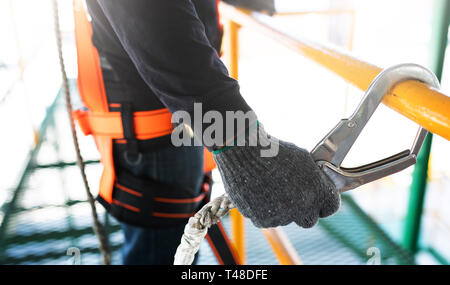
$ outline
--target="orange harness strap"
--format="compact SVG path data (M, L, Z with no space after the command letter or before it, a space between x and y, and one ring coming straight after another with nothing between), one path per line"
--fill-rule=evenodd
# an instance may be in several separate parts
M120 139L124 138L121 116L120 112L94 112L77 110L74 114L82 130L85 135L102 136L107 136L113 139ZM160 110L137 112L134 113L134 127L137 139L144 140L150 139L166 135L171 134L172 130L171 119L171 113L166 109L160 109Z
M91 41L92 33L92 27L89 22L81 0L74 0L74 9L75 37L77 50L78 76L77 82L80 96L85 105L92 111L108 113L108 107L101 69L99 56ZM114 168L112 138L108 136L95 136L96 145L100 153L103 169L100 184L99 195L106 201L111 204L112 202L112 194L115 178L115 172ZM74 118L81 118L84 111L75 111ZM88 128L87 123L81 123L82 129L84 130L93 128Z
M104 86L102 73L100 65L100 59L97 50L93 45L91 40L93 31L84 8L81 0L74 0L74 11L75 33L75 38L77 50L78 66L78 80L77 80L79 92L82 100L89 109L98 112L109 112L108 104Z

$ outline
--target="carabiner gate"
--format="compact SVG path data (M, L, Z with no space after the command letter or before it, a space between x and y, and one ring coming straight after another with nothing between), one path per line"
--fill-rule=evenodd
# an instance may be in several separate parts
M419 151L427 134L427 130L421 127L419 129L411 149L403 151L397 154L375 162L354 168L345 168L340 165L363 129L373 114L385 95L398 83L409 80L417 80L439 89L439 82L434 73L426 68L416 64L401 64L383 70L374 80L367 90L362 100L356 110L350 118L341 120L316 146L311 152L312 157L319 166L329 177L334 183L340 192L344 192L358 187L362 185L398 172L416 163L416 159Z

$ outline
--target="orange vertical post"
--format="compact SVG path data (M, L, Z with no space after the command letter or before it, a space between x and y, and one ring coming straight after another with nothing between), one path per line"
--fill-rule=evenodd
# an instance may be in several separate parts
M239 56L239 33L240 25L236 23L231 20L227 19L227 24L225 27L225 36L226 34L225 43L225 55L227 60L227 64L230 76L235 79L238 80ZM230 210L230 215L232 226L232 238L233 244L237 252L240 264L245 264L246 258L245 234L244 219L237 209Z

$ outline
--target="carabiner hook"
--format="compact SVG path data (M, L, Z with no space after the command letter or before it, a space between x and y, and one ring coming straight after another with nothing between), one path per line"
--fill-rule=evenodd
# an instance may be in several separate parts
M440 88L439 82L434 73L426 68L416 64L401 64L383 70L374 80L367 90L362 100L356 110L350 118L341 120L316 146L311 152L312 157L319 166L330 178L334 183L339 191L342 192L356 188L362 185L398 172L416 163L417 156L420 149L427 134L427 130L420 126L413 144L410 150L406 150L382 160L358 167L352 168L345 168L340 165L363 129L373 114L385 95L398 83L409 80L415 80L423 82L438 89Z

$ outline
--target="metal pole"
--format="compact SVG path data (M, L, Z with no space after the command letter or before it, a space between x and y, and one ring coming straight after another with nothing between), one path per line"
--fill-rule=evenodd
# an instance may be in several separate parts
M418 156L417 162L412 175L413 179L411 184L409 201L403 237L403 246L413 253L417 253L419 246L420 229L428 176L428 167L433 135L429 133ZM430 68L436 75L439 80L441 80L448 37L448 30L450 22L450 0L435 0L434 15L433 19L432 32L431 61Z
M231 20L227 20L227 28L225 32L228 33L227 42L226 52L228 53L227 57L228 61L228 67L230 76L238 81L239 54L239 32L240 26ZM243 216L239 213L237 209L230 210L230 216L232 224L232 234L233 238L232 241L239 259L240 264L245 264L246 258L245 231L245 222Z

